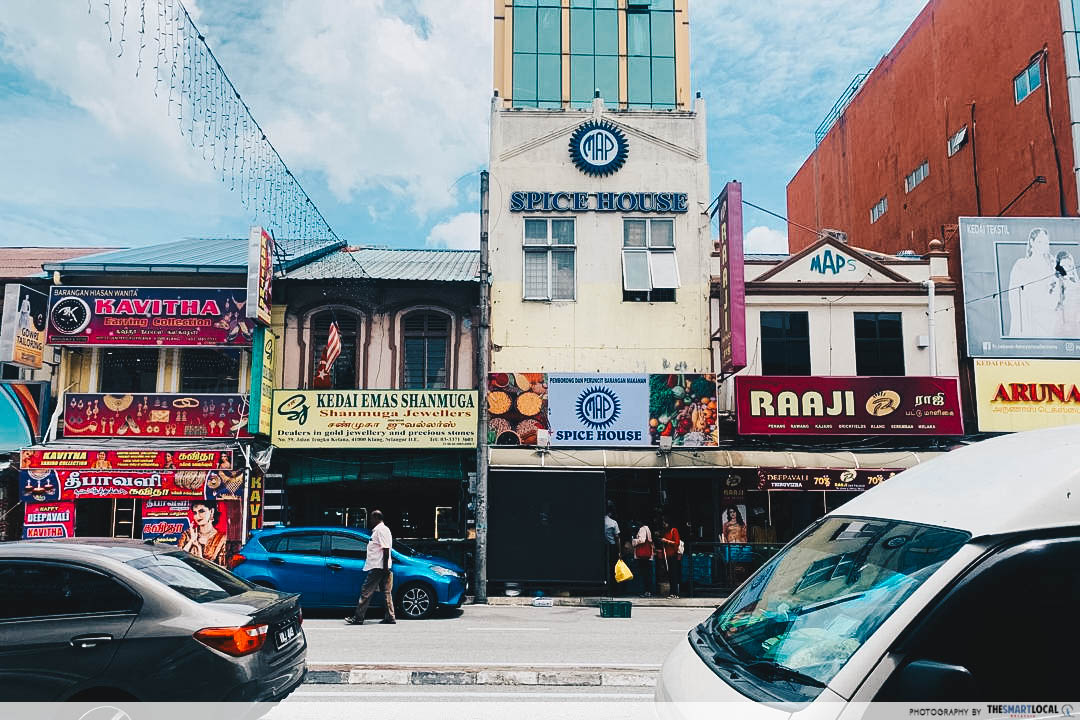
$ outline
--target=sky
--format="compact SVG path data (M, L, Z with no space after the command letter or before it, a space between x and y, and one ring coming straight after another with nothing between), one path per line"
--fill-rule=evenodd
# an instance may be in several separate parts
M352 244L395 247L474 248L478 245L478 177L487 160L491 82L492 0L184 0L184 4L262 128L339 237ZM64 246L131 247L191 237L246 236L252 217L229 186L180 131L166 92L153 84L154 39L148 35L140 51L140 9L155 13L159 0L5 0L0 32L0 246ZM854 76L873 67L925 5L926 0L691 0L691 92L700 92L707 103L711 187L716 194L730 178L742 181L745 200L785 215L785 186L814 147L814 131ZM745 207L746 251L786 252L785 222Z

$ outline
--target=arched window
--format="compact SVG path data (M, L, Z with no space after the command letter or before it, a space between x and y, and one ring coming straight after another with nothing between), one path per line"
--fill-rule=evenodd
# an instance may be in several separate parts
M445 314L432 311L422 310L409 313L402 319L403 348L403 375L402 388L407 389L446 389L449 385L450 318Z
M360 345L361 317L357 312L336 308L332 310L320 310L309 317L310 341L307 378L307 387L315 387L314 377L318 370L319 363L328 341L330 327L335 318L337 319L341 348L340 354L331 366L329 389L345 390L359 388L360 368L358 352Z

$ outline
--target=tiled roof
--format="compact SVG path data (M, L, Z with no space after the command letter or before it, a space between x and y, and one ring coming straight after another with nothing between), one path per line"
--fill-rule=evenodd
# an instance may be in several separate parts
M18 278L44 275L42 265L102 252L110 249L81 247L74 248L54 247L2 247L0 251L0 277L7 278Z
M384 280L407 280L453 282L478 281L480 254L475 250L421 249L384 249L351 247L346 249L339 249L288 273L287 278L293 280L317 280L341 278L366 278Z
M189 238L181 240L84 256L69 261L49 263L46 270L59 270L65 272L139 272L143 273L164 272L247 273L248 238ZM325 244L303 248L304 256L289 257L288 265L295 267L307 256L325 253L333 244Z

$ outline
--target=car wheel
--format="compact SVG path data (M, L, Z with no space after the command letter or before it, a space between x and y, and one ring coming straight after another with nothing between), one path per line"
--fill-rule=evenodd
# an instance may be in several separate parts
M421 583L410 583L403 588L397 600L398 616L408 619L423 619L429 617L435 610L437 606L436 596L429 586Z

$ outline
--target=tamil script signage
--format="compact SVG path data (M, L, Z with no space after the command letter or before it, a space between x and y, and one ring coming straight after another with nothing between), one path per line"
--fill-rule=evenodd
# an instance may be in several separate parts
M128 394L69 393L64 396L64 435L68 438L110 437L183 439L188 438L228 438L251 437L248 431L248 397L240 394L172 394L164 393Z
M547 375L549 420L551 427L551 444L561 446L635 446L650 445L648 417L649 401L648 375L576 375L551 373Z
M562 191L552 192L530 191L512 191L510 195L509 212L571 212L575 213L590 212L652 213L686 213L688 209L688 193L672 192L581 192Z
M190 527L190 502L173 500L148 500L143 503L141 519L141 529L140 536L143 540L158 544L179 545L181 539Z
M901 470L891 469L812 469L769 467L758 468L758 490L779 491L834 491L861 492L876 486L897 474Z
M982 218L960 217L959 222L968 356L975 357L1020 358L1080 358L1080 218Z
M723 374L730 374L746 367L745 296L745 288L743 242L743 219L741 193L741 184L733 181L728 183L720 194L716 213L718 217L719 233L715 249L720 256L721 269L720 274L718 331L716 335L720 345L720 366Z
M273 270L274 240L266 230L260 227L252 227L249 235L248 258L247 297L245 317L268 326L271 322L271 311Z
M1035 360L975 359L975 395L979 430L983 432L1009 432L1076 424L1080 424L1080 362L1065 360Z
M44 348L46 340L46 320L48 301L48 296L40 291L18 284L10 284L5 289L2 322L0 326L0 361L37 369L42 368Z
M41 502L97 498L112 499L191 499L205 498L207 475L214 471L190 470L144 470L140 471L84 470L50 470L46 471L24 470L20 472L20 487L24 502Z
M25 449L20 452L20 468L25 470L52 469L95 469L100 470L153 469L205 469L232 468L233 454L231 450L202 450L184 449L167 451L146 449L103 449Z
M886 377L735 376L735 388L738 430L739 434L848 435L963 435L963 430L958 382L957 378L904 376Z
M465 390L357 390L353 391L275 390L273 396L271 443L281 448L353 447L360 448L417 447L428 448L475 448L477 443L478 392Z
M59 345L103 346L251 346L255 321L247 317L246 289L240 288L154 288L53 286L50 290L47 332L49 343Z
M69 501L48 503L24 503L23 539L63 539L75 537L75 504Z

